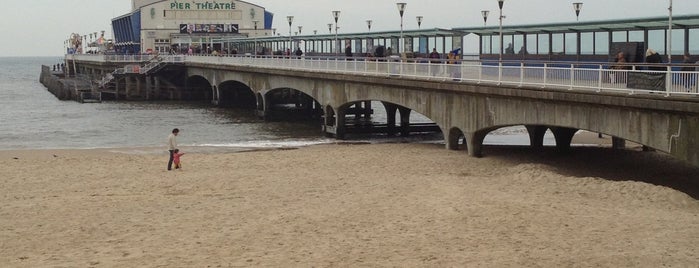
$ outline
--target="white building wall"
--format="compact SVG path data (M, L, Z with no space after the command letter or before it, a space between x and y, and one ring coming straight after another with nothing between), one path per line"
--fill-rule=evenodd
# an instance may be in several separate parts
M158 50L158 46L163 46L163 41L175 44L190 40L195 43L200 43L207 39L224 36L235 35L230 33L226 34L192 34L184 38L175 37L180 35L180 24L237 24L239 28L239 34L254 36L272 35L271 30L264 30L264 8L244 1L222 1L214 3L210 1L203 1L149 0L133 0L133 6L141 6L141 43L142 51ZM254 29L254 20L258 20L256 32Z

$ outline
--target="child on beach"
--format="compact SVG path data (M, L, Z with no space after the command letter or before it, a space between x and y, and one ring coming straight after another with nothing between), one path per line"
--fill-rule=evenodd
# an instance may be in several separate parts
M173 152L173 161L175 165L175 169L180 169L181 167L181 162L180 157L185 154L184 153L180 153L179 149L175 149Z

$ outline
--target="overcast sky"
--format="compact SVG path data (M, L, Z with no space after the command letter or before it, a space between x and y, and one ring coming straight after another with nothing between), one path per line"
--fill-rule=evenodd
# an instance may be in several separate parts
M107 36L111 37L110 19L131 12L131 0L2 0L0 11L0 33L4 41L0 51L0 56L58 56L64 53L63 44L71 32L75 32L83 35L103 30L107 31ZM255 0L250 2L256 4L275 14L274 27L283 34L288 34L289 28L285 17L292 14L295 18L292 31L297 31L297 26L303 26L303 33L308 34L315 30L323 33L327 32L327 24L333 21L331 10L340 10L341 14L339 19L340 33L363 32L367 29L366 20L373 20L372 31L400 30L400 19L395 3L400 1L385 0ZM628 18L657 17L668 15L669 0L506 0L504 5L505 25L541 23L570 22L575 20L572 2L584 2L579 21L589 21ZM417 29L416 16L424 16L422 28L442 28L473 27L483 25L480 10L491 10L487 25L497 25L498 4L496 0L401 0L408 4L404 17L404 29ZM673 0L674 15L699 14L699 0Z

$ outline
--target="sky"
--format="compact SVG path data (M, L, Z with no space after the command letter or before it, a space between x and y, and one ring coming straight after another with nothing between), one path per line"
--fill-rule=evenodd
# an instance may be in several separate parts
M372 31L385 31L400 30L400 17L395 2L406 2L407 6L404 16L404 30L417 29L416 16L423 16L422 29L441 28L477 27L483 25L481 10L491 10L487 25L492 26L497 25L498 7L497 0L322 0L249 0L275 14L273 26L284 35L288 35L289 28L286 16L294 15L292 32L297 31L300 24L304 35L316 30L320 33L327 33L327 24L334 21L331 10L341 11L338 23L340 27L339 33L367 32L366 20L372 20ZM0 57L15 56L59 56L63 54L64 41L74 32L84 35L105 30L107 37L111 38L111 19L131 12L131 0L2 0L0 11L0 35L5 41L0 51ZM572 2L582 2L583 6L580 15L580 21L654 17L668 16L669 0L505 0L503 11L503 25L512 25L565 22L576 21ZM696 0L673 0L673 15L699 14L699 5Z

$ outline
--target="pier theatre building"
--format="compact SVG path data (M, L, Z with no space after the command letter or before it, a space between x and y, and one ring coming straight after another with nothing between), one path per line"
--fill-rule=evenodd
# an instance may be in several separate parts
M273 35L272 25L273 19L273 13L266 11L264 7L243 1L165 0L132 0L132 12L112 19L112 26L114 34L116 53L131 53L172 52L185 53L191 49L197 52L229 52L237 49L224 43L217 43L213 40L240 38L260 37Z

